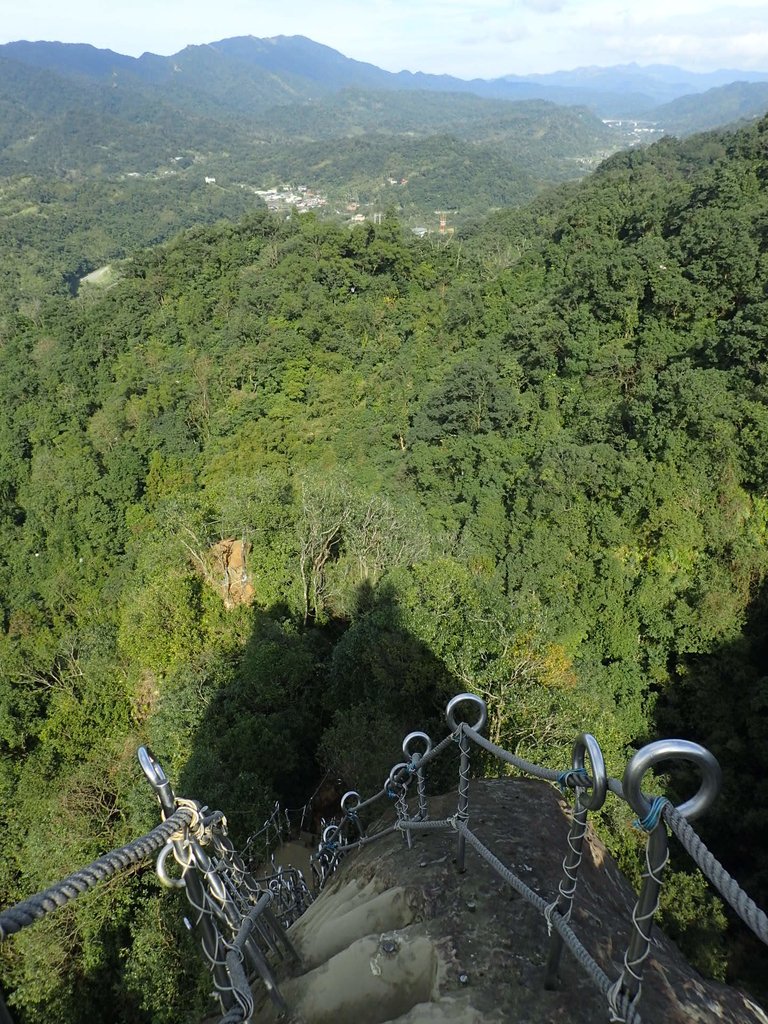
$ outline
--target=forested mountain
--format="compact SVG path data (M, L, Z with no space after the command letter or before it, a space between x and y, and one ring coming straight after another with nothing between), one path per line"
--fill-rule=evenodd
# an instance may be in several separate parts
M768 109L768 83L737 81L712 89L700 94L686 95L654 109L647 116L662 125L668 132L680 135L686 135L751 118L762 116Z
M29 173L63 175L73 171L92 176L140 171L149 172L168 165L175 156L225 151L232 138L232 129L220 122L181 112L160 97L144 94L143 90L122 90L72 79L7 60L0 60L0 112L4 115L0 127L0 174Z
M603 117L646 117L651 109L685 95L703 92L735 81L767 82L768 73L723 70L710 73L697 73L671 66L655 65L643 67L634 64L605 68L588 67L546 74L518 75L512 73L492 80L476 79L469 81L447 75L405 72L393 73L350 58L329 47L300 36L264 38L244 36L191 47L167 57L149 53L136 58L81 44L18 41L0 46L0 57L84 81L107 84L117 89L152 88L160 98L182 107L186 112L221 117L228 113L248 116L260 109L280 104L329 96L345 89L462 93L509 101L544 100L563 105L584 105Z
M494 217L466 237L416 239L393 218L358 226L256 210L240 221L195 228L124 263L113 287L6 312L0 330L0 737L1 899L8 904L153 824L155 809L135 764L135 746L148 741L185 792L226 811L238 844L259 824L275 797L302 802L326 767L361 787L379 783L405 731L437 720L445 697L468 687L487 697L499 740L558 768L568 763L572 737L585 728L600 738L610 772L619 774L634 743L677 731L710 745L725 766L727 802L703 827L728 868L766 902L765 799L758 785L765 754L764 602L768 552L768 395L766 391L766 119L733 135L714 134L616 155L590 177ZM199 1017L198 982L172 895L143 873L80 902L0 947L4 987L23 1022L174 1021ZM722 913L683 863L664 894L667 921L706 969L744 979L762 968L742 940L724 942ZM602 828L628 866L638 842L629 822L611 819ZM225 579L221 542L239 543L244 561L238 594Z
M15 44L2 51L49 64L54 70L0 57L0 309L30 309L51 290L72 291L85 274L144 245L154 244L195 223L209 223L222 216L237 218L260 204L253 190L301 185L324 192L329 216L350 217L349 204L370 216L393 207L409 226L437 226L436 209L451 210L452 226L483 216L492 208L527 201L546 184L578 177L624 141L588 111L538 102L515 104L467 95L349 90L322 100L266 106L269 89L246 115L232 107L208 117L197 100L185 107L174 93L133 76L112 78L112 55L86 47L62 47L57 44Z
M237 108L212 116L201 116L199 104L193 111L180 110L174 96L139 86L87 81L0 58L0 110L5 114L0 131L0 173L76 173L92 177L136 171L144 173L175 169L174 162L216 158L232 178L258 172L262 162L278 162L285 147L295 142L327 142L340 149L345 139L373 133L385 138L405 136L407 140L452 134L470 143L493 143L503 156L540 167L538 179L544 181L563 173L563 160L584 158L619 147L623 140L586 109L560 107L541 101L514 103L459 94L344 90L322 99L277 104L254 103L241 115Z

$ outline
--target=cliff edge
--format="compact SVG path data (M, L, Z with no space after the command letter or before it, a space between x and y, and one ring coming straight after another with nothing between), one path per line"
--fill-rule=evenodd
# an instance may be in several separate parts
M467 849L466 873L458 874L455 864L456 834L447 832L415 833L411 851L400 834L392 834L348 856L337 874L289 933L302 959L301 967L279 981L293 1024L416 1024L441 1021L492 1024L593 1024L610 1018L605 1000L567 950L563 952L560 989L544 989L544 967L548 949L547 922L471 849ZM566 806L552 786L538 781L503 779L472 782L470 790L470 826L500 859L548 902L556 898L568 829ZM645 1024L768 1024L768 1014L737 990L702 979L663 934L656 929L638 1008ZM617 977L630 933L635 894L598 838L588 831L571 924L598 964L612 977ZM430 798L429 814L435 820L455 813L456 795ZM261 991L257 993L256 1021L275 1020L275 1012Z

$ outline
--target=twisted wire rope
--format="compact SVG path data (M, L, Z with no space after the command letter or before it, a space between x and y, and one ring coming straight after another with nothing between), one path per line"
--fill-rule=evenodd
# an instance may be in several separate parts
M79 896L103 881L145 861L164 846L173 835L193 822L193 811L184 806L145 835L134 840L99 857L90 864L0 913L0 940L5 939Z
M469 828L465 823L457 818L454 827L486 862L532 906L545 916L549 905L545 900L496 857ZM600 967L580 941L566 919L558 911L549 915L552 927L557 930L576 959L607 999L615 984ZM625 1015L622 1019L628 1024L643 1024L640 1015L628 1001L619 997L617 1002Z
M705 875L742 920L762 942L768 944L768 917L739 885L709 850L685 818L670 804L666 804L662 811L662 816L674 834Z
M249 1021L255 1009L245 962L260 975L278 1008L285 1006L255 936L275 955L297 956L283 930L313 898L299 870L277 871L263 880L255 881L226 834L226 819L220 811L209 814L196 802L176 798L174 811L149 833L96 859L88 866L0 913L0 941L111 877L145 861L167 845L182 868L181 880L193 911L194 927L200 927L203 954L211 970L224 1015L220 1024ZM641 913L639 899L632 912L636 951L632 959L627 951L619 978L612 982L576 936L569 924L579 864L563 862L564 873L555 903L547 903L484 845L468 826L469 741L528 775L580 792L595 785L583 768L557 771L523 759L481 736L484 719L473 727L464 722L456 726L449 714L452 731L436 746L395 767L383 789L347 810L313 857L313 869L321 889L345 854L400 830L411 844L411 833L451 829L459 834L460 853L467 842L507 883L545 918L549 930L555 930L607 1000L612 1022L642 1024L636 1005L640 992L642 966L650 950L652 921L659 901ZM708 879L758 938L768 945L768 917L719 863L681 813L667 801L657 800L640 825L650 831L661 817ZM426 820L424 769L454 743L460 747L459 806L453 817L435 821ZM361 827L359 812L388 796L395 800L396 823L367 832ZM247 839L245 850L269 830L282 837L282 813L278 804L260 830ZM568 844L575 862L586 830L586 814L569 833ZM659 887L667 856L653 866L647 845L645 878ZM419 816L411 819L405 791L415 775L418 783ZM622 781L609 777L603 782L614 795L628 803ZM273 901L279 909L280 924L268 908ZM358 838L351 840L347 831L354 824ZM205 853L203 846L213 846L213 860ZM303 823L309 803L301 809Z
M489 741L473 728L463 723L460 729L479 746L495 756L496 758L509 764L528 774L545 781L560 783L571 788L576 788L577 780L571 777L573 773L562 773L528 761ZM584 780L581 780L580 785L584 786Z

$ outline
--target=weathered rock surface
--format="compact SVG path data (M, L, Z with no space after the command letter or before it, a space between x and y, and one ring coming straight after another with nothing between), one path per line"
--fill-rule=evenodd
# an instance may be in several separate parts
M392 835L349 856L342 868L290 934L303 960L300 972L279 981L295 1024L417 1024L442 1021L529 1024L591 1024L609 1019L605 1000L566 949L563 954L560 990L547 992L543 986L548 941L545 920L506 885L471 848L467 849L467 872L459 876L454 864L456 834L431 832L416 835L410 852L399 835ZM504 779L472 783L470 799L470 826L499 858L548 902L556 897L568 827L565 806L552 786L534 781ZM657 929L638 1008L645 1024L768 1024L768 1015L738 991L701 979L671 943ZM571 925L581 940L610 977L617 977L629 934L634 894L599 840L589 833ZM455 813L456 794L430 800L430 817L439 819ZM275 1013L259 993L256 1020L271 1021Z

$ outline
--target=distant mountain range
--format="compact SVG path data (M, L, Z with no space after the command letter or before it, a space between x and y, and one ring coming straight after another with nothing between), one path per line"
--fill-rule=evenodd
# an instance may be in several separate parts
M603 118L644 118L663 122L667 115L697 129L725 123L716 118L748 116L762 112L768 73L725 70L701 74L662 64L643 67L633 64L604 68L593 67L527 76L510 75L491 80L476 79L469 81L450 76L406 72L393 73L347 57L329 47L301 36L262 38L248 36L221 40L207 45L190 46L169 57L146 53L136 58L82 44L19 41L0 46L0 59L19 63L75 81L108 84L113 90L160 94L165 101L200 116L252 115L270 106L320 99L345 89L406 90L473 94L485 98L509 100L545 100L564 105L584 105ZM739 82L740 101L723 100L716 90L729 87ZM683 97L689 97L682 116L665 106Z
M188 48L168 57L148 53L136 58L84 44L21 41L0 46L0 174L71 175L174 174L193 164L198 172L242 182L313 181L318 187L370 194L374 181L393 177L410 179L398 196L402 206L483 208L521 200L542 185L581 176L611 152L654 135L605 125L600 119L646 120L671 133L686 134L757 116L768 110L768 74L727 71L699 74L668 66L592 68L486 81L407 72L393 74L300 36L268 38L240 37Z

